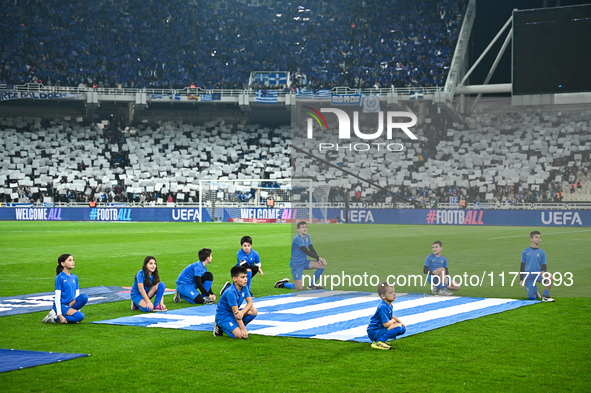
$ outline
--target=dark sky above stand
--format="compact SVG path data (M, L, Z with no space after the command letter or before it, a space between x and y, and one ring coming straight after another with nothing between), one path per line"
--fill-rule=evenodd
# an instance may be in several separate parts
M511 16L513 9L526 9L543 8L544 0L476 0L476 18L471 37L469 61L471 66L477 59ZM473 73L468 84L475 85L483 83L506 37L509 27L492 48L484 59ZM490 84L511 82L511 45L509 45L497 69L490 80ZM591 1L571 0L559 0L560 6L591 4ZM556 6L557 0L549 0L548 6ZM589 41L591 46L591 37L579 37Z

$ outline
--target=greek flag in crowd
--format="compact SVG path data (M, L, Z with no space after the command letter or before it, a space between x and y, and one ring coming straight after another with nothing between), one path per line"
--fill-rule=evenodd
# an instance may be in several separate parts
M296 89L296 98L304 99L323 100L327 100L331 99L332 92L328 89L320 89L316 90L308 89Z
M309 291L293 295L287 294L253 299L258 315L247 327L249 333L272 336L283 336L365 342L369 342L366 331L368 323L381 301L375 293L339 291ZM404 337L453 324L458 322L537 303L538 301L486 298L477 298L450 296L432 296L417 294L398 294L397 299L393 304L394 314L407 325L407 332ZM110 320L98 321L92 323L166 328L205 331L213 331L216 305L191 307L159 313L147 313Z
M424 93L421 91L417 91L419 92L410 92L409 95L410 100L422 100L424 97Z
M271 86L283 85L287 84L287 73L278 72L276 73L255 73L253 76L255 83Z
M287 75L284 73L270 73L272 74L268 74L268 81L269 85L280 85L287 84Z
M272 104L276 104L278 101L278 91L274 90L257 90L256 93L256 97L255 99L256 103Z

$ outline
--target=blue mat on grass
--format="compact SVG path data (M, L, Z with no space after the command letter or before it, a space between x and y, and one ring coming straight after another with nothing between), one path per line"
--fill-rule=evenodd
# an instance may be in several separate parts
M258 312L258 317L247 326L248 331L253 334L369 342L366 331L370 319L381 301L375 293L335 291L310 291L294 295L288 294L253 299ZM401 338L460 322L537 303L537 301L491 298L477 298L450 296L432 296L417 294L397 294L397 300L393 304L394 314L407 325L407 333ZM210 306L198 306L158 313L148 313L93 323L208 331L213 330L216 305Z
M90 354L73 354L46 352L30 351L7 349L0 349L0 373L15 370L31 367L39 365L47 364L69 360L76 358L90 356Z
M53 304L55 293L52 292L13 296L9 297L0 297L0 317L5 316L44 311L49 311ZM79 292L88 294L89 298L88 305L119 301L124 300L130 300L130 293L131 287L105 286L81 288ZM167 289L165 294L170 294L174 293L174 289Z

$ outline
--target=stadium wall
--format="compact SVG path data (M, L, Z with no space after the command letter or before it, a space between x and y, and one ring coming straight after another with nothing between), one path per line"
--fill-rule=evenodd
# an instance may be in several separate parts
M40 207L23 206L19 207L6 207L0 209L0 220L27 221L91 221L106 222L111 221L144 222L176 222L180 221L189 222L200 222L200 213L199 208L195 207L191 208L142 208L120 207L104 207L93 208L87 207L83 208L79 207ZM203 221L208 222L212 221L211 215L209 209L202 209Z
M528 226L539 227L550 226L573 227L591 227L591 211L585 210L473 210L451 209L350 209L347 221L344 209L313 209L314 220L323 220L328 219L332 222L347 222L357 224L395 224L418 225L462 225L485 226ZM0 220L25 221L93 221L106 222L110 221L159 222L200 222L200 211L196 207L175 208L171 207L153 208L109 207L102 208L44 207L21 206L0 208ZM228 222L258 222L262 223L281 222L292 222L299 219L294 209L252 208L218 208L214 210L202 208L203 222L219 221Z

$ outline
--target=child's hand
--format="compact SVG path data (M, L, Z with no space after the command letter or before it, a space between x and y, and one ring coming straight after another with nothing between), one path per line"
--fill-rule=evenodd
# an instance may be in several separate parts
M62 314L58 315L58 317L61 323L63 323L67 324L68 322L66 318L62 315L60 315Z
M209 299L213 301L217 300L216 299L216 298L215 294L211 294L210 296L209 294Z
M239 311L235 313L235 316L236 320L241 320L243 318L243 314L242 311Z
M520 280L520 287L523 288L524 288L524 281L522 280Z
M264 273L261 267L259 267L259 271L261 278L264 274Z
M154 306L152 302L150 300L148 303L147 301L147 306L145 307L149 310L147 311L153 311Z
M391 319L391 324L388 328L388 330L394 329L400 326L402 326L401 322L400 324L396 319Z

